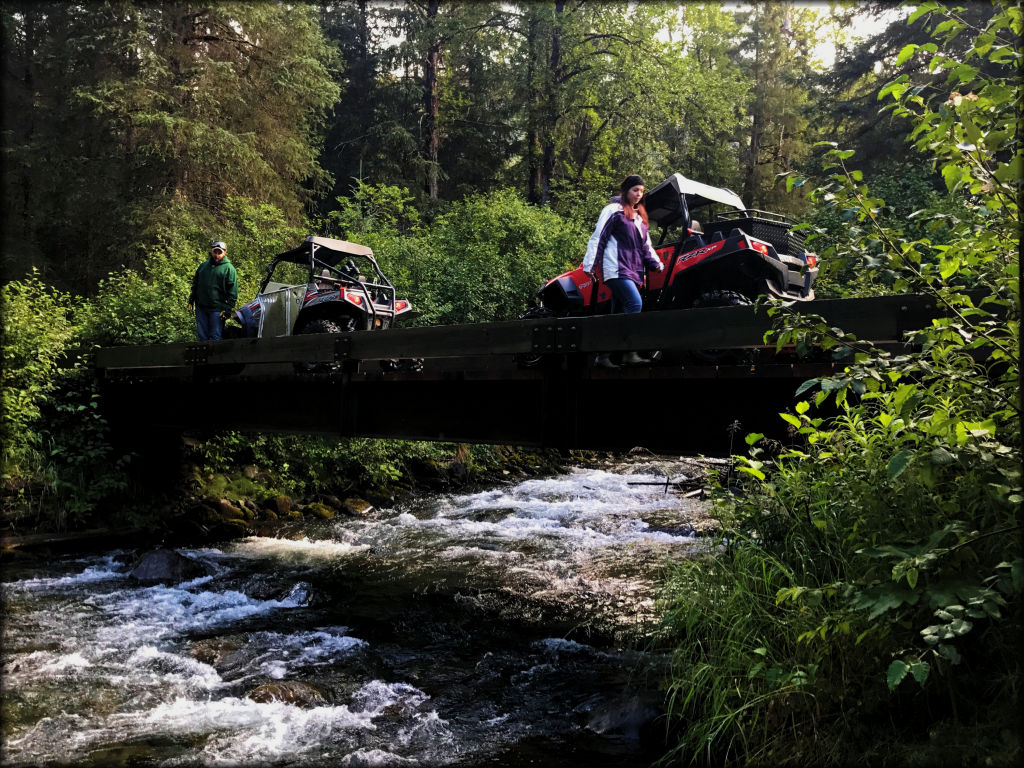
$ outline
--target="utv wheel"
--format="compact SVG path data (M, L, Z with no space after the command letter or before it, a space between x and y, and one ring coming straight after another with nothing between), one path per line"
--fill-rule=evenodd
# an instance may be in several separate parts
M727 290L714 290L700 294L691 304L692 308L711 307L740 306L748 306L754 304L748 297L739 292ZM750 352L745 350L725 349L708 349L704 350L693 350L690 354L697 361L709 364L742 364L749 358Z
M702 307L743 306L748 306L753 303L748 297L739 292L727 290L715 290L703 293L694 300L691 306L695 308Z
M318 319L308 322L299 329L298 334L310 334L331 333L338 334L351 332L355 330L355 322L351 317L335 319Z
M340 334L355 331L355 322L351 317L334 319L315 319L304 324L296 333L301 335L331 333L329 334ZM341 370L341 365L337 363L295 363L295 370L299 372L312 373L332 372Z
M540 365L544 358L544 355L540 353L527 353L514 355L519 368L534 368ZM555 313L549 308L542 306L537 306L529 309L519 316L519 320L536 319L543 319L555 317Z

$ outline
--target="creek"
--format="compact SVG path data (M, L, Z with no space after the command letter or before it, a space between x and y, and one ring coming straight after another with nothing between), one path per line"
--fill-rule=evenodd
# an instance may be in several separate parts
M649 765L665 751L661 685L668 659L648 649L659 619L654 606L659 580L670 563L708 546L691 525L706 514L705 502L682 497L658 482L694 476L697 464L660 459L630 460L468 492L423 495L366 515L305 524L279 537L251 537L180 551L206 565L209 574L178 584L143 585L128 576L140 552L125 549L10 563L3 572L2 716L3 764L55 766L313 765L362 766L556 766L570 768Z

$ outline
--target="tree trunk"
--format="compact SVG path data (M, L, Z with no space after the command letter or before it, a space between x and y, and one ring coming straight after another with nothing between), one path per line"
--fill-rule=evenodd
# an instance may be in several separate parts
M439 110L438 87L438 72L441 61L441 43L435 39L429 44L424 63L424 84L423 88L424 106L424 153L426 161L427 187L428 196L432 199L438 199L438 163L439 153L438 114ZM437 17L441 0L429 0L427 12L428 21L426 27L429 34L434 35L433 20Z
M540 189L541 172L537 160L536 152L538 144L538 137L537 128L539 109L539 100L533 87L534 79L537 75L537 70L533 54L537 41L539 20L533 9L528 9L529 18L527 33L528 69L526 83L526 92L532 94L529 100L527 127L524 155L526 159L526 174L527 200L534 205L539 204L541 196Z
M549 204L551 197L551 185L554 174L556 157L555 137L558 118L559 100L558 96L561 87L562 65L561 36L561 16L564 12L565 0L557 0L554 6L555 16L552 28L548 73L548 88L545 121L542 133L541 184L541 205Z
M760 54L760 36L755 34L754 81L754 86L756 94L753 106L750 140L746 160L745 175L742 198L749 207L757 207L757 167L760 150L764 103L762 92L763 87ZM759 14L755 11L753 21L756 30Z

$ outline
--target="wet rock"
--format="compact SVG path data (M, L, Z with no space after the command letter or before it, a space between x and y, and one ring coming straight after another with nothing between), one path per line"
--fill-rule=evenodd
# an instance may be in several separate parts
M246 694L247 698L260 703L266 703L278 701L295 705L304 708L324 706L329 703L323 692L313 685L299 681L280 680L264 683Z
M414 459L409 462L411 473L417 484L435 490L447 489L449 480L446 467L433 461Z
M206 503L197 503L190 508L190 516L196 521L200 523L209 525L218 523L221 519L221 515L219 511Z
M255 480L259 473L258 467L254 465L247 465L243 467L242 472L243 476L250 480Z
M197 641L189 650L189 655L196 660L214 667L227 657L239 650L243 643L236 639L209 638Z
M464 463L460 461L454 460L448 465L447 473L449 481L453 484L463 486L468 480L468 472Z
M347 514L355 516L365 516L374 511L374 507L364 499L356 497L345 498L343 505L343 509Z
M281 494L274 497L272 501L272 508L276 511L279 516L287 516L294 506L294 502L288 495Z
M223 517L230 519L244 519L246 516L242 509L226 498L220 498L217 502L217 507Z
M653 703L641 696L634 695L600 703L589 712L587 727L599 734L617 734L629 739L639 739L642 733L654 725L661 713Z
M245 519L237 518L232 519L226 519L221 521L220 530L220 534L228 537L241 536L245 536L251 534L252 528Z
M212 571L206 564L193 559L174 550L161 548L145 554L128 576L133 579L142 583L177 583L194 579L202 576L211 575Z
M324 519L333 519L336 514L334 510L322 503L316 502L306 507L305 512L316 517Z

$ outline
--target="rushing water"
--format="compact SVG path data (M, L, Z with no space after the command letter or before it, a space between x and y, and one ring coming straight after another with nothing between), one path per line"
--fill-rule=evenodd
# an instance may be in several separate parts
M683 557L702 545L687 523L700 511L700 502L681 498L652 483L686 475L686 465L634 462L529 481L476 493L423 497L367 516L308 524L287 538L251 537L213 547L181 551L210 565L212 574L176 585L141 586L127 576L138 553L121 551L6 567L3 586L3 764L8 765L95 765L584 766L644 766L662 752L660 677L665 660L644 650L656 621L653 601L657 580L668 559Z

